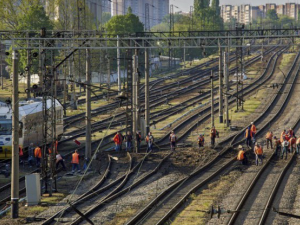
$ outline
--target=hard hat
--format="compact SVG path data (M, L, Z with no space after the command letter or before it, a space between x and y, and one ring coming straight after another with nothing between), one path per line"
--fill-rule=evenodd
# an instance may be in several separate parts
M250 123L253 124L253 122Z
M260 144L257 142L254 144L257 146Z
M238 149L243 149L243 147L244 146L240 145L239 144Z
M277 137L275 136L272 138L277 139Z

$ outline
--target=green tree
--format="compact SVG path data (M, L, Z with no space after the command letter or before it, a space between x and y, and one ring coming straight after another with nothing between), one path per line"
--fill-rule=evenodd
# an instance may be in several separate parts
M118 15L113 17L107 22L105 26L108 33L113 34L130 33L141 32L144 30L144 26L139 20L138 16L132 14L132 11L130 7L129 7L126 15Z
M220 16L220 8L219 3L220 5L219 0L212 0L211 7L212 9L215 13L215 15Z
M106 24L111 18L111 13L107 12L104 12L102 15L102 24Z
M272 10L268 10L266 14L266 18L271 20L274 21L278 20L279 18L278 17L275 9L270 9Z
M194 0L194 11L195 13L199 13L200 12L206 8L208 8L210 3L210 0Z

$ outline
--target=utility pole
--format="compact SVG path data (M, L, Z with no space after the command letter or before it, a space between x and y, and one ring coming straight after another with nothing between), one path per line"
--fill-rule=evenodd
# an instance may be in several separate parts
M91 81L90 60L90 50L88 49L86 49L86 92L86 135L85 154L85 159L87 163L91 158L91 91L90 87Z
M118 78L118 91L120 95L121 89L121 76L120 61L120 47L119 49L120 45L119 36L117 36L118 41L117 42L117 62Z
M223 123L223 69L222 62L223 64L222 59L222 49L223 48L219 47L219 123Z
M18 218L19 214L18 210L19 196L19 112L18 79L18 64L19 58L18 51L14 50L12 53L13 73L13 85L12 108L12 162L12 166L11 189L11 201L12 205L11 210L11 214L12 218Z
M108 102L110 97L109 96L110 85L111 79L110 81L111 71L110 58L107 54L107 64L108 62L107 67L107 71L108 69L107 74L108 72L107 77L107 84L108 88L107 93L107 100Z
M27 99L29 100L31 96L30 95L30 90L29 92L31 84L30 69L31 68L30 63L30 51L31 50L27 49L27 91L28 89L27 94ZM29 40L27 40L27 47L29 47ZM1 60L1 64L2 66L2 62ZM2 72L2 67L1 70Z
M230 49L228 48L227 52L224 52L224 72L225 88L225 105L226 127L229 127L229 114L228 97L229 86L228 81L229 83L228 74L228 70L229 64L228 66L229 60L229 55Z
M1 65L0 63L0 68L1 72L0 70L1 76L1 89L3 90L4 85L3 84L3 55L2 48L3 50L2 45L2 44L0 41L0 61Z
M149 51L146 47L145 52L145 114L146 132L146 136L149 133L150 129L150 116L149 99Z
M211 82L211 125L213 128L214 124L214 92L213 88L214 90L213 79L213 70L211 70L211 78L210 76Z
M135 50L135 54L133 57L133 91L132 100L133 108L132 112L133 114L132 119L133 123L133 132L132 134L134 142L134 148L137 152L136 134L137 130L137 126L138 120L137 122L138 117L137 112L137 102L138 104L137 96L137 92L138 74L138 52L136 48Z
M184 47L183 52L184 50L183 56L184 64L184 68L186 68L186 51L185 44L186 44L184 40Z

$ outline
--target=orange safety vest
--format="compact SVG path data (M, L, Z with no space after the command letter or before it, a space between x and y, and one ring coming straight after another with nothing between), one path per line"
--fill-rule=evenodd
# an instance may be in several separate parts
M41 158L42 157L41 153L41 149L38 147L36 148L35 149L34 154L36 158Z
M23 151L22 147L19 147L19 156L23 156L24 154L23 155Z
M56 139L55 144L56 151L58 151L58 141Z
M49 154L51 154L52 153L52 149L50 147L48 150ZM58 154L57 148L56 150L56 154Z
M269 131L266 135L266 139L267 139L271 140L273 136L274 135L270 132Z
M275 140L275 145L276 147L281 145L281 141L278 139L279 140Z
M113 139L113 140L115 143L116 144L121 144L120 136L117 134L116 134Z
M256 126L254 124L251 126L251 130L253 134L254 133L255 135L256 131Z
M210 137L216 137L216 129L213 128L212 130L211 128Z
M202 137L198 137L198 143L203 143L204 142L204 138Z
M292 138L290 138L289 142L291 147L292 146L296 143L296 140L293 136Z
M261 146L259 147L255 146L255 154L260 155L264 154L263 153L262 147Z
M247 127L245 137L248 138L249 136L249 129ZM252 136L252 130L250 130L250 136L252 139L253 134Z
M74 164L79 164L79 154L77 153L73 153L72 155L72 159L71 163Z
M285 134L285 138L288 142L290 139L290 138L289 134Z
M283 137L285 134L284 130L281 134L280 140L282 144L283 140L284 142Z
M242 150L240 150L237 157L237 160L241 160L240 161L244 159L244 151Z

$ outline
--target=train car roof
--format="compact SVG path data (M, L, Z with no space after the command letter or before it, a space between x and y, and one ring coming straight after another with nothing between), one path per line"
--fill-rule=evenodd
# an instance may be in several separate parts
M20 115L25 116L30 114L39 112L43 111L43 106L42 101L31 101L33 100L25 102L20 102L19 113ZM51 99L47 99L47 109L51 108ZM61 106L61 105L56 99L55 102L55 106Z

